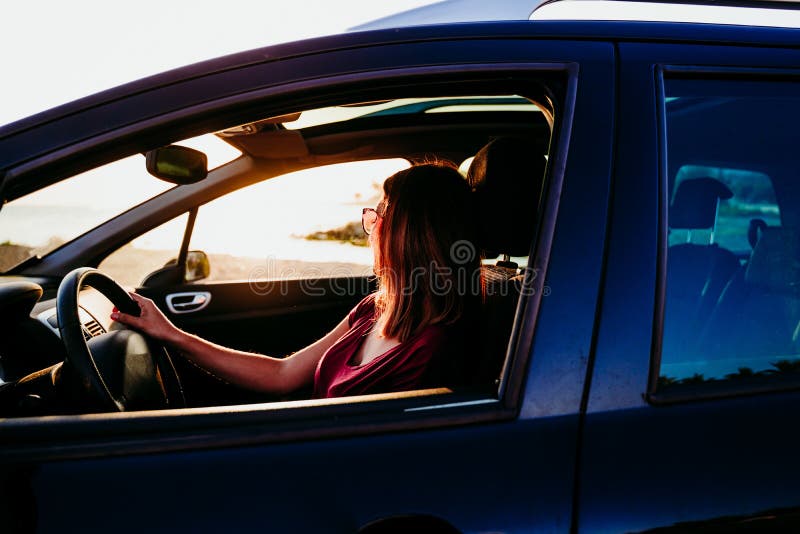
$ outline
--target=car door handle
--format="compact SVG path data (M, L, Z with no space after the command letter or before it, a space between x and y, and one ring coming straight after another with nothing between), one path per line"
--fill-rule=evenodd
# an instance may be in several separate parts
M166 296L166 301L169 311L176 314L195 312L201 310L207 306L212 298L210 292L183 292L170 294Z

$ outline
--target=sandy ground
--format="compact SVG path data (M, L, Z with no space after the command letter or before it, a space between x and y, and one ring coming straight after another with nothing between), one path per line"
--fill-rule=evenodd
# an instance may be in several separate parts
M361 276L373 274L371 266L340 262L315 263L297 260L285 260L244 257L239 257L223 254L209 254L211 271L209 277L202 281L259 280L272 280ZM133 287L138 286L145 276L163 266L177 255L176 251L138 249L130 245L118 250L101 263L99 268L123 285ZM0 273L30 256L30 247L2 243L0 247Z
M8 244L0 244L0 273L8 269L22 261L31 255L31 247Z
M338 262L314 263L295 260L286 260L240 257L223 254L208 254L211 269L210 276L201 282L218 281L245 280L249 281L354 276L372 275L372 266ZM137 286L147 274L161 267L177 255L174 251L143 250L128 246L121 249L101 263L100 268L124 286Z

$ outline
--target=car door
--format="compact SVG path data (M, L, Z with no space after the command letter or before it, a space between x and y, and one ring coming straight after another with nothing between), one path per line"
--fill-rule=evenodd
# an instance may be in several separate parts
M791 233L798 204L795 196L797 157L791 125L798 113L796 68L800 52L781 30L720 30L719 38L702 44L641 42L620 43L620 136L616 154L615 193L604 295L581 457L579 528L585 532L744 532L796 531L800 497L796 456L797 429L796 353L789 330L796 328L795 299L787 269L796 261Z
M607 42L538 39L526 23L408 30L336 37L252 52L245 62L182 81L165 78L162 84L77 113L76 121L92 129L91 116L113 106L117 125L126 125L125 136L148 131L167 140L189 121L226 113L231 122L245 105L258 106L266 113L316 95L352 90L364 84L412 84L432 80L439 84L483 80L515 86L518 80L562 79L563 84L538 232L508 349L504 377L497 395L391 395L368 399L339 399L139 413L49 417L3 421L2 496L4 521L21 529L135 532L145 530L312 532L351 532L376 521L394 529L412 523L418 531L442 531L441 520L464 532L566 532L571 528L580 402L594 326L605 239L615 101L613 46ZM107 147L110 134L104 128L79 134ZM33 131L40 140L58 120ZM158 116L158 128L137 121ZM11 136L15 147L25 140ZM191 94L191 103L177 101Z

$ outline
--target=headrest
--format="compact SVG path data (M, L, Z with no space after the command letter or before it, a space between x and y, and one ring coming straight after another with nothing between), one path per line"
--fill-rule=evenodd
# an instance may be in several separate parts
M795 295L800 295L800 229L791 227L764 227L753 251L745 273L745 281L749 284L760 287L771 292Z
M729 188L719 181L712 178L704 177L693 179L685 180L680 183L675 193L670 207L669 220L669 227L675 229L705 229L713 227L716 219L717 201L731 198L733 194Z
M544 154L531 154L535 142L526 138L496 138L482 148L476 155L468 171L467 179L476 196L477 217L479 225L479 244L489 257L501 253L522 257L528 254L533 240L546 163Z

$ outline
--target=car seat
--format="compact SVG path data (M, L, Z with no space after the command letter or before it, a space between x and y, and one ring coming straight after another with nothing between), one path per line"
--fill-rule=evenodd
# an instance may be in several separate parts
M701 340L700 349L703 358L708 360L765 358L777 360L779 356L797 354L800 347L800 229L791 227L768 227L764 226L747 265L739 271L722 294Z
M502 258L493 265L483 265L482 270L485 286L485 298L481 315L481 356L475 371L476 384L496 390L507 349L524 277L518 265L510 260L510 256L525 256L529 254L535 233L546 165L544 153L531 152L536 142L527 138L505 137L492 140L477 153L468 171L467 179L475 195L476 216L479 230L479 244L484 258L494 258L502 254Z
M693 351L699 335L707 321L722 292L741 264L730 250L718 246L713 241L719 201L733 197L731 190L716 179L705 177L681 181L674 195L669 212L669 231L682 230L687 231L687 242L673 245L668 248L665 311L662 354L665 361L680 361ZM698 230L711 230L711 236L707 244L691 243L691 233Z

